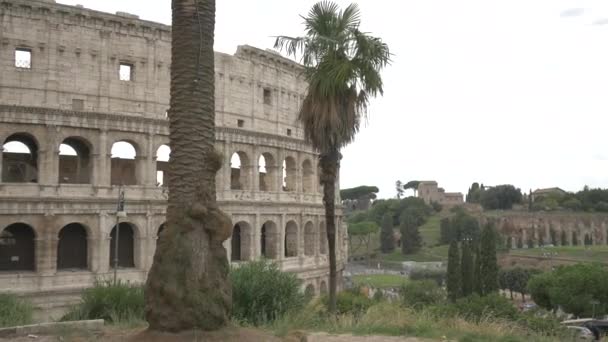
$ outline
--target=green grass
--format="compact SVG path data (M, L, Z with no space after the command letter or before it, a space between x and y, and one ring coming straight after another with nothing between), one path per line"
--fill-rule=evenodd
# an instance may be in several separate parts
M355 284L358 285L365 285L370 286L376 288L386 288L399 287L407 281L407 278L399 275L391 275L376 274L372 275L356 275L352 277Z
M14 294L8 294L0 293L0 327L8 327L29 324L32 322L33 306L27 301L20 298Z
M560 246L544 248L519 249L511 250L510 254L515 255L532 256L542 258L544 253L558 253L552 257L554 258L561 259L571 259L580 261L608 263L608 245L598 245L596 246L591 246L587 247L583 246Z
M440 236L440 222L441 218L437 215L433 215L428 219L426 223L419 228L419 231L423 241L423 246L435 246L439 242Z
M449 246L445 245L444 246L428 247L423 247L416 254L405 255L401 253L401 250L396 250L390 254L379 254L380 259L386 262L401 262L405 261L428 262L447 261L447 254Z

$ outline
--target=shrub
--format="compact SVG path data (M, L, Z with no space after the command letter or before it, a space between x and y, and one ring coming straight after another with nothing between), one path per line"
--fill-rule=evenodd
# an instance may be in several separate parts
M410 272L409 277L412 280L431 280L436 281L437 285L442 286L446 280L447 274L447 269L430 269L418 268L420 269L415 269Z
M144 307L145 307L143 286L139 285L135 285L119 281L116 284L110 280L103 282L96 282L94 287L84 290L82 294L82 303L77 306L61 318L62 321L97 319L104 319L104 321L115 324L122 323L130 323L144 320Z
M508 299L498 294L494 293L481 297L476 294L463 298L459 299L454 303L450 305L448 311L471 321L478 322L489 317L499 318L511 320L515 320L518 316L518 311Z
M233 290L233 317L238 321L255 325L259 325L276 320L290 311L302 308L306 301L306 296L300 289L300 282L294 274L280 271L276 264L263 260L250 262L232 270L230 274Z
M32 316L33 308L30 303L20 298L13 294L0 294L0 327L5 327L29 324L32 322Z
M337 294L337 314L352 314L358 316L366 312L368 308L374 304L374 301L363 294L357 289L352 289L343 291ZM323 302L327 307L328 301L328 297L323 297Z
M433 280L419 280L417 281L411 281L404 284L401 288L401 297L404 305L416 308L437 304L445 300L446 295L444 290L437 285Z

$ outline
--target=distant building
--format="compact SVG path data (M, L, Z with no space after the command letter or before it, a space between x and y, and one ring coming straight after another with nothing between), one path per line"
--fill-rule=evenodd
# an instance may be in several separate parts
M532 201L534 201L539 198L541 197L545 197L551 195L564 195L568 192L558 187L553 187L551 188L537 189L531 193Z
M435 181L421 181L418 186L417 193L418 191L418 197L423 199L425 203L430 205L432 202L438 203L444 206L453 206L460 205L464 203L463 194L459 192L447 192L442 188L438 187L438 183Z

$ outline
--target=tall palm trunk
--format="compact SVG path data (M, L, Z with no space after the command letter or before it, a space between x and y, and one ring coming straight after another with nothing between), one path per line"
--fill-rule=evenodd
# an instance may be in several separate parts
M173 0L172 51L170 105L169 113L171 158L169 163L168 182L169 191L166 226L159 239L152 267L148 276L145 295L146 305L146 317L151 330L178 331L193 329L213 330L227 324L231 303L231 289L228 279L228 264L226 252L221 243L231 235L231 220L217 208L214 176L222 163L220 155L214 151L215 134L214 75L214 54L213 50L215 15L215 0Z
M335 312L336 308L337 280L336 247L336 231L335 208L336 181L339 168L340 156L338 149L332 149L327 153L322 153L320 157L321 175L321 182L323 186L323 201L325 209L326 227L328 243L329 265L330 272L329 277L329 312Z

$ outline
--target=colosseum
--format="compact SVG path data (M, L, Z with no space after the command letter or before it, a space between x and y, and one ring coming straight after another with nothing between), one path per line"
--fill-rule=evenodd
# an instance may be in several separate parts
M0 189L0 291L13 291L28 297L40 308L55 313L77 300L80 290L113 274L116 231L118 226L118 278L133 282L143 282L153 259L158 233L163 228L167 191L163 184L163 173L169 160L167 109L169 102L170 56L170 26L142 20L129 13L108 14L84 8L57 4L52 0L1 0L0 8L0 139L3 143ZM283 270L294 272L302 279L303 289L317 293L326 291L328 272L327 247L317 154L305 141L296 116L306 88L299 65L275 53L248 46L239 46L235 55L215 53L217 149L225 155L225 163L217 175L217 196L222 209L230 215L234 224L233 237L225 243L229 257L236 263L262 258L274 259ZM344 224L340 212L337 218L338 234L338 271L342 270L347 251ZM124 190L126 217L118 214L117 203L120 190Z

